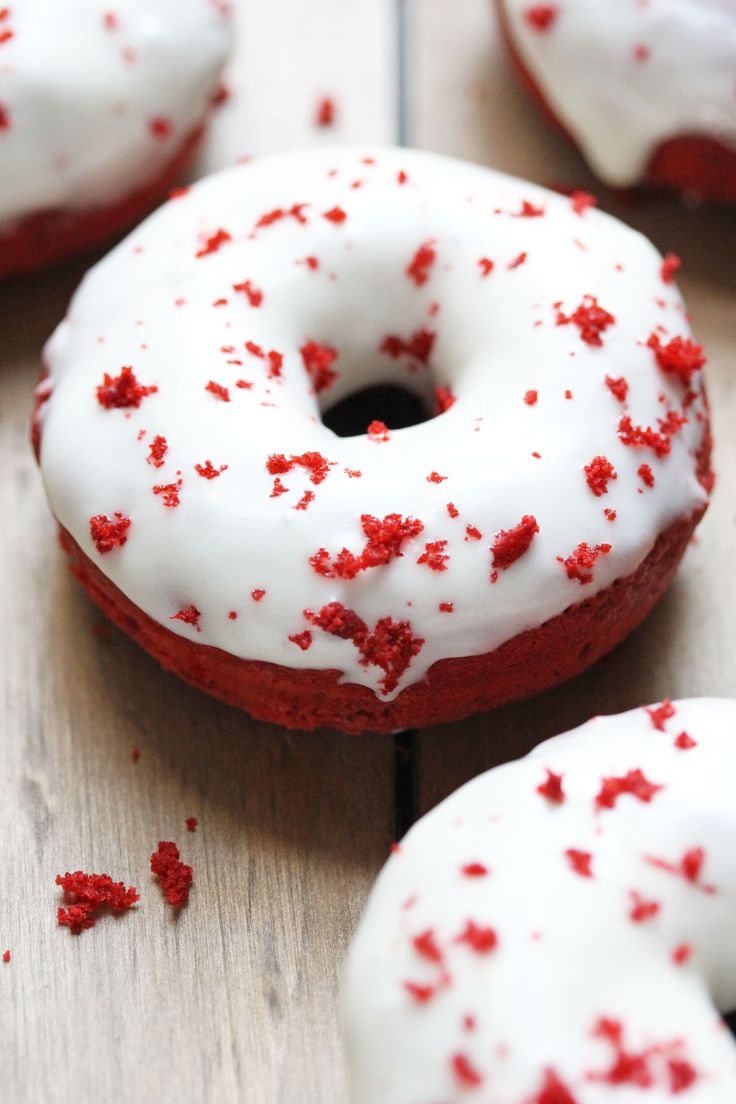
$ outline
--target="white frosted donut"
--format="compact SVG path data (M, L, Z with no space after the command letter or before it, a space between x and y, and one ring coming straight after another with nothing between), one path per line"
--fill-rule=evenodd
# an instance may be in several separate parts
M631 186L644 179L651 157L660 145L683 135L708 135L736 152L736 102L733 94L736 77L736 6L732 0L559 0L553 3L536 3L531 0L500 0L511 42L557 118L576 140L591 166L602 179L614 186Z
M82 551L123 595L167 634L245 661L265 661L282 669L339 672L339 685L367 688L360 708L389 705L406 688L423 682L437 661L486 654L639 571L667 527L686 522L687 534L707 501L707 418L699 376L704 357L691 339L682 300L661 257L642 236L588 207L586 197L567 198L472 165L406 150L306 152L265 159L212 176L157 212L88 274L45 352L49 372L40 417L42 470L53 513ZM389 380L441 404L441 417L402 430L339 438L321 422L319 413L365 385ZM321 615L338 602L363 625L361 635ZM650 579L636 615L654 599ZM100 516L113 526L112 544L100 530ZM601 650L613 646L601 619Z
M0 234L9 236L24 219L48 212L78 212L108 208L155 181L200 128L216 91L231 38L226 0L14 0L0 7Z
M413 827L381 873L350 951L345 983L345 1016L355 1104L675 1104L723 1104L736 1098L736 1047L718 1014L736 1007L736 701L698 698L596 719L539 746L530 756L488 772L469 782Z

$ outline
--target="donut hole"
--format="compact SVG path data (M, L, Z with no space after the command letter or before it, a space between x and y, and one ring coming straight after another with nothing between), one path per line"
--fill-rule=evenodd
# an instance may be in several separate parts
M375 421L382 422L391 430L403 429L426 422L436 416L423 396L399 384L381 383L362 388L347 395L322 412L321 417L323 424L339 437L351 437L365 434L368 426Z

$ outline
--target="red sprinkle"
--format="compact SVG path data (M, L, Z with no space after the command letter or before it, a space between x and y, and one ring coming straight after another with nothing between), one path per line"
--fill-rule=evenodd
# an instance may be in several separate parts
M536 788L536 792L548 800L551 804L563 804L565 800L565 796L563 788L563 775L557 774L546 768L547 779Z
M431 270L436 260L436 251L431 241L423 244L419 247L405 270L406 275L417 287L421 287L428 281Z
M594 347L601 347L603 343L601 336L609 326L615 323L615 317L602 307L595 296L585 295L581 303L570 316L566 316L560 309L561 303L554 304L557 311L556 323L558 326L572 323L579 329L581 339L586 343Z
M703 354L703 347L690 339L678 336L669 341L666 345L662 345L659 336L653 332L647 340L647 346L654 351L656 360L660 368L665 374L672 375L680 379L686 386L690 385L694 373L702 368L706 363L706 358Z
M544 33L551 30L560 13L557 3L540 3L531 6L524 11L524 18L528 26L533 30L537 32Z
M187 904L193 877L192 867L181 862L179 850L175 843L168 841L160 841L156 852L151 855L150 868L152 872L159 880L165 899L173 908L180 909Z
M103 515L92 516L89 520L91 538L95 544L98 551L103 555L117 547L122 547L127 542L128 536L127 531L131 525L131 519L117 511L113 518Z
M102 384L98 385L96 389L97 400L105 409L122 408L139 408L143 399L149 395L157 392L159 388L155 385L147 386L140 384L131 366L124 366L118 377L113 377L104 372Z
M199 621L202 613L193 605L181 609L168 619L174 620L178 620L186 624L193 626L198 632L201 631Z
M491 547L492 557L491 583L498 579L498 572L507 569L529 550L534 537L539 531L539 527L534 515L524 515L519 523L508 531L501 530L495 537Z
M569 849L564 852L574 872L582 877L589 878L593 878L592 867L592 857L591 853L574 849Z
M338 373L332 369L332 365L339 355L337 350L327 345L321 345L313 341L308 341L300 349L304 367L311 380L315 393L319 393L329 388L338 377Z
M582 542L567 558L557 556L558 561L563 564L569 579L576 580L582 585L591 583L593 579L592 569L600 555L607 555L613 547L606 543L590 547L586 542Z
M608 493L608 481L617 479L617 475L610 461L605 456L596 456L584 469L588 486L597 498Z
M220 228L212 234L206 237L201 247L195 254L195 258L200 258L216 252L225 244L233 240L231 236L226 230Z
M649 781L641 770L637 768L620 777L603 777L601 789L595 800L598 809L613 809L621 796L628 794L645 804L649 804L652 800L664 787Z

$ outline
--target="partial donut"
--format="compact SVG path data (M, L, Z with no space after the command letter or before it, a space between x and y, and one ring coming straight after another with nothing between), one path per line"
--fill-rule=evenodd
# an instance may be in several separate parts
M379 876L351 949L346 970L344 1010L354 1104L673 1104L722 1104L736 1098L736 1046L718 1013L736 1008L736 811L732 785L736 772L736 701L696 698L597 719L539 746L531 755L483 774L458 790L411 829Z
M220 0L25 0L0 7L0 277L41 268L68 255L95 246L143 217L181 176L196 149L208 111L217 92L230 41L229 3Z
M530 0L496 0L505 36L523 81L549 116L568 133L602 181L616 188L628 188L642 184L673 189L694 198L736 203L736 108L734 98L734 74L736 70L736 7L731 0L657 0L656 4L629 0L557 0L553 3L535 3Z
M105 611L163 664L203 689L262 718L293 727L388 731L451 719L541 690L581 670L620 641L661 596L706 505L710 485L708 417L702 384L703 349L693 341L671 268L643 237L589 207L589 196L564 197L475 166L407 150L310 152L263 159L210 178L161 209L88 274L46 352L48 375L40 390L36 433L44 482L76 574ZM375 384L398 386L425 405L427 420L398 430L369 395L359 435L340 438L322 420Z

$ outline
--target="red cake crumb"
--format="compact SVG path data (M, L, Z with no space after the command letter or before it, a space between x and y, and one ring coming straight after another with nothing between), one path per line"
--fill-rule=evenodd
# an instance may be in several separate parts
M157 434L150 443L148 456L146 457L147 463L156 468L163 466L168 448L166 437Z
M706 358L703 354L703 347L690 339L678 336L669 341L666 345L662 345L659 336L653 332L647 340L647 346L654 351L656 360L660 368L665 374L672 375L680 379L686 386L690 385L694 373L702 368L706 363Z
M200 258L216 252L225 244L233 240L231 236L226 230L220 228L210 235L204 238L203 243L199 250L195 254L195 258Z
M620 419L618 427L618 435L623 444L632 447L647 447L652 449L658 458L663 458L671 453L671 443L669 435L665 432L658 432L649 427L634 426L630 416L626 415ZM660 425L665 424L660 419Z
M585 191L573 191L570 196L571 203L573 211L578 215L583 216L587 210L597 206L597 198L592 194Z
M454 613L454 603L450 602L440 602L438 605L439 612L446 613Z
M456 937L455 943L467 943L477 954L486 954L494 950L498 945L498 936L492 928L479 926L473 920L468 920L462 933Z
M484 877L488 875L489 871L486 865L477 861L476 861L465 864L461 869L462 876L473 878Z
M581 340L593 347L601 347L603 343L601 336L609 326L615 324L616 319L612 314L599 305L597 298L591 295L585 295L581 303L570 316L566 315L561 311L561 303L554 304L557 311L556 322L558 326L572 323L579 329Z
M435 414L438 415L446 412L455 404L456 398L449 387L441 386L436 386L434 394L435 400Z
M11 115L6 105L0 102L0 132L11 130Z
M405 270L406 275L417 287L421 287L428 281L431 270L436 260L436 251L432 241L423 244L419 247Z
M346 220L347 216L346 213L340 206L336 206L323 213L324 218L336 224L341 224Z
M679 1094L685 1091L691 1087L697 1079L698 1075L695 1069L689 1062L678 1059L670 1059L668 1062L668 1069L670 1086L670 1090L673 1095Z
M140 898L135 886L128 887L122 882L113 882L108 874L87 874L80 871L55 876L55 884L61 887L70 903L66 908L58 907L57 912L57 925L68 927L73 934L79 934L83 930L93 927L100 912L107 910L119 914L132 908Z
M308 489L302 493L302 495L297 503L293 507L293 509L303 511L307 509L309 505L315 498L315 493Z
M428 364L434 345L436 336L434 332L424 329L416 330L407 340L397 335L386 335L380 347L380 351L394 359L398 359L401 355L406 355L422 364Z
M629 918L636 923L643 923L659 914L661 907L658 902L644 899L637 891L631 891L630 895L632 903L631 909L629 913Z
M278 477L274 481L272 490L270 496L272 498L276 498L283 494L288 493L289 490Z
M297 455L292 455L289 459L283 454L273 454L268 457L266 463L266 468L270 475L286 474L296 467L301 467L310 473L309 478L314 485L320 485L329 474L330 468L335 462L327 460L323 455L316 451L310 451Z
M575 849L566 849L565 854L573 871L580 876L586 878L592 878L592 855L588 852Z
M448 540L437 540L426 543L424 552L419 557L416 562L420 565L425 564L433 571L442 572L447 570L446 564L450 557L444 550L448 544Z
M672 953L672 960L675 965L681 966L687 963L693 955L693 950L692 946L686 943L684 943L677 946Z
M255 230L268 227L287 218L294 218L298 223L303 225L307 223L307 219L303 212L304 208L309 205L302 203L295 203L289 209L279 208L275 208L259 217L255 225Z
M366 431L368 436L372 441L379 442L387 442L390 438L390 434L388 428L385 423L379 420L373 420L368 426Z
M529 1104L577 1104L577 1100L552 1068L545 1071L542 1087Z
M466 528L466 536L465 540L478 540L482 539L482 533L476 526L472 525L468 525Z
M128 536L127 532L132 523L130 518L117 511L113 518L103 515L97 515L89 518L90 535L99 553L104 554L118 547L122 547L127 542Z
M492 556L492 563L491 582L496 582L499 571L507 569L529 550L534 537L539 531L538 523L533 515L524 515L519 523L508 531L501 530L495 537L491 548Z
M433 471L426 477L426 481L435 484L439 484L446 480L449 477L441 475L435 471Z
M674 280L677 273L680 269L682 265L680 257L673 253L667 253L663 259L660 271L662 281L666 284L671 284Z
M259 603L266 594L266 590L262 588L254 588L251 592L252 600Z
M315 393L319 393L329 388L338 377L338 373L332 369L332 365L339 355L337 350L329 346L319 344L313 341L308 341L300 349L304 367L311 380Z
M179 492L183 483L183 479L179 478L174 482L162 485L155 485L152 489L154 494L162 496L163 505L168 508L177 508L180 504L180 499Z
M152 855L150 861L150 868L152 872L159 880L164 897L169 904L176 909L184 907L188 901L193 878L193 872L192 867L181 862L179 850L175 843L168 841L160 841L157 849Z
M613 466L605 456L596 456L584 469L588 486L597 498L608 493L608 482L618 478Z
M446 507L448 513L451 518L457 518L459 515L459 511L453 502L449 502Z
M547 778L544 782L537 786L536 792L548 800L551 804L563 804L565 800L565 796L563 788L563 776L546 769Z
M406 980L403 984L404 989L412 996L417 1003L422 1004L428 1003L436 993L437 987L433 985L423 985Z
M664 732L667 721L676 715L676 708L669 700L665 699L662 703L657 706L645 709L648 715L654 728L659 731Z
M169 618L171 620L177 620L194 627L198 633L201 629L199 622L201 615L200 611L193 605L181 609Z
M11 960L11 951L7 948L2 955L2 962L8 964Z
M526 405L531 406L535 405L538 401L538 391L533 389L526 391L524 395L523 400Z
M140 750L137 748L133 748L131 752L131 760L134 766L139 762L141 754Z
M218 469L213 465L211 460L207 459L203 464L198 463L193 466L200 477L211 480L219 477L223 471L229 469L227 464L220 465Z
M113 377L104 372L102 384L98 385L96 389L98 403L106 409L121 408L139 408L143 399L148 396L157 392L159 388L155 385L147 386L139 383L131 366L123 366L118 377Z
M675 738L674 744L677 749L682 750L690 750L696 747L698 743L684 731Z
M231 285L234 291L240 293L244 293L251 307L260 307L263 301L264 297L262 290L254 286L250 280Z
M317 573L327 578L354 579L360 572L376 567L383 566L393 559L403 555L402 546L424 530L423 522L410 517L406 518L399 514L389 514L380 519L365 513L361 518L361 525L366 542L362 551L356 555L344 547L334 558L322 547L311 557L309 562Z
M377 622L373 630L369 630L366 624L356 613L337 602L331 602L315 614L310 611L304 612L314 625L331 634L344 639L350 639L361 655L360 663L364 666L375 665L384 672L384 676L379 682L379 686L387 694L395 690L401 677L409 666L413 657L420 652L425 642L423 638L414 637L410 623L406 621L395 622L392 617L384 617Z
M638 476L645 485L650 488L654 487L655 483L655 478L652 469L649 464L642 463L637 470Z
M645 861L655 868L684 879L688 883L695 885L707 894L712 895L716 893L716 887L701 882L700 877L707 858L703 847L695 847L685 853L678 864L667 860L648 855L644 856Z
M334 125L336 112L334 101L331 97L323 97L318 101L315 113L315 123L318 127L327 128Z
M494 261L486 257L483 257L478 260L478 265L481 270L481 276L484 278L488 276L494 269L495 265Z
M609 522L614 522L617 517L617 511L606 507L603 511L604 515Z
M442 963L443 959L443 955L436 941L433 929L428 929L412 938L412 945L417 954L429 961L438 964Z
M628 392L628 381L623 377L615 378L605 375L605 381L606 385L614 396L621 402L625 402Z
M515 213L513 217L531 218L544 216L546 212L544 207L536 205L527 200L523 200L519 211Z
M451 1067L458 1083L464 1087L476 1087L482 1084L484 1079L465 1054L455 1054L451 1060Z
M664 787L649 781L641 770L637 768L620 777L606 777L602 779L601 789L595 800L596 807L600 809L613 809L621 796L630 795L643 803L648 804Z
M304 631L290 635L288 638L291 642L295 644L303 651L305 651L309 649L312 643L312 633L308 630L304 630Z
M607 555L613 547L606 543L590 547L586 542L582 542L567 558L557 556L558 561L563 564L569 579L576 580L582 585L591 583L593 579L592 569L600 555Z
M559 15L559 6L555 3L540 3L528 7L524 12L524 18L528 26L533 30L537 32L544 33L550 31Z
M212 394L217 398L224 402L230 402L230 397L228 388L212 380L211 380L206 385L205 390Z
M156 116L151 118L148 122L149 129L152 136L159 140L164 140L171 136L173 129L173 124L169 118L162 116Z
M506 265L508 270L515 270L525 263L528 257L528 253L526 251L522 251L510 262Z
M195 832L198 827L198 818L194 816L189 816L191 817L186 818L185 823L187 830L191 832Z

